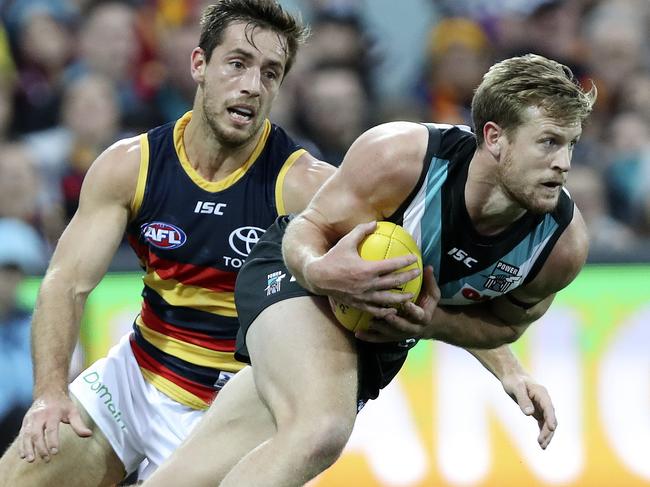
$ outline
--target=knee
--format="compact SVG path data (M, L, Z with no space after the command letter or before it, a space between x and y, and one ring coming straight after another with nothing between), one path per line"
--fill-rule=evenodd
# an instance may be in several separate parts
M341 454L351 434L355 419L355 415L335 414L328 414L312 416L307 424L294 423L295 427L292 435L297 447L294 451L299 455L306 464L312 465L321 471L332 465Z

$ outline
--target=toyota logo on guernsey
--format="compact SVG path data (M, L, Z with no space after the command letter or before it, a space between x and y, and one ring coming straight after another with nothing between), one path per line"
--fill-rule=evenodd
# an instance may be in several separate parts
M257 227L248 226L246 227L240 227L232 232L229 237L229 242L232 250L243 257L247 257L254 246L265 232L265 230Z
M144 237L147 241L157 248L170 250L180 247L185 243L187 238L185 232L177 226L162 222L153 222L142 225L141 230Z

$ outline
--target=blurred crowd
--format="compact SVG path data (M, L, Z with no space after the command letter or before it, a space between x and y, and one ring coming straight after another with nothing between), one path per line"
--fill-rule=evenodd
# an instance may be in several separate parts
M286 80L271 117L319 157L338 165L349 145L366 127L395 119L471 124L469 106L473 90L493 61L533 51L568 64L585 86L595 82L599 93L597 105L577 149L568 187L583 213L592 234L592 260L646 259L650 226L650 42L650 1L638 0L430 0L435 20L422 40L425 55L409 83L398 96L379 95L377 68L382 62L382 51L376 47L383 32L368 27L365 14L370 0L307 0L291 2L312 26L312 37L300 54L293 72ZM208 0L0 0L0 217L30 227L36 244L45 249L40 259L29 262L28 272L41 270L51 250L76 208L83 178L94 158L114 141L179 117L192 106L195 85L189 74L189 54L198 41L200 11Z
M591 234L591 261L650 261L650 0L400 0L405 5L425 4L434 19L417 47L424 55L399 92L386 94L378 67L387 68L381 41L387 34L367 21L369 9L381 16L380 0L287 0L312 26L312 35L283 86L271 117L318 157L338 165L351 142L368 127L385 121L404 120L470 124L470 100L482 75L492 63L509 56L535 52L567 64L587 88L595 82L599 95L595 110L576 149L568 187L583 214ZM16 401L3 401L0 411L0 430L10 438L16 433L4 425L18 425L24 406L31 402L31 377L28 345L29 313L17 304L16 291L24 275L41 273L59 236L77 207L82 180L93 160L114 141L178 118L191 107L196 86L189 74L190 53L199 40L199 15L207 0L0 0L0 281L0 392ZM386 20L406 34L412 27L398 16ZM136 259L118 260L112 269L137 269ZM408 59L418 50L409 48L397 55Z

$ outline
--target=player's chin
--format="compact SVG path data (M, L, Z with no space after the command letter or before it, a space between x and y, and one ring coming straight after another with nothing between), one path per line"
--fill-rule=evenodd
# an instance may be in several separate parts
M535 214L545 214L553 212L557 207L559 199L559 194L554 196L545 195L541 195L535 198L531 198L526 206L529 211Z
M229 145L234 147L242 145L248 142L254 135L254 129L250 126L243 127L237 126L230 126L225 130L223 131L222 138L223 142Z

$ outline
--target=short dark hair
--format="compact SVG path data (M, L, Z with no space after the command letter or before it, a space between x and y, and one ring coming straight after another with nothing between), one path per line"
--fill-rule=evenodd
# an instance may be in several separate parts
M583 123L591 112L597 94L594 84L588 93L582 88L570 69L564 65L539 55L528 54L523 56L510 58L494 64L484 76L474 95L472 102L472 115L475 133L479 147L483 142L483 127L489 120L498 124L509 134L524 122L523 113L529 107L540 107L552 118L563 123Z
M235 22L242 22L253 28L257 27L272 30L284 36L287 41L286 51L288 56L285 68L285 75L288 73L294 61L299 45L305 41L309 34L309 29L302 24L301 19L288 13L274 0L221 0L216 3L205 8L201 17L201 33L199 43L199 47L205 51L206 63L210 61L213 49L223 41L223 34L229 25Z

